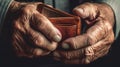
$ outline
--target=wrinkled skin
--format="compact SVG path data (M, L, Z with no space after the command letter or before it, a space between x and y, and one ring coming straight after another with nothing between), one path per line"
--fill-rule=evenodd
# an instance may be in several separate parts
M80 5L73 9L73 11L76 15L80 16L84 21L85 19L85 21L89 27L84 34L74 37L67 39L61 44L63 49L67 49L65 50L56 50L53 54L55 59L63 62L69 64L87 64L101 57L106 55L108 53L112 43L113 43L114 39L113 27L114 25L114 15L112 10L107 4L99 3L101 4L95 3L85 3L81 5Z
M57 46L57 41L58 43L61 39L61 34L58 29L54 27L48 19L39 12L38 11L37 9L38 5L43 4L38 2L36 3L22 3L14 1L11 5L8 12L9 16L13 18L10 19L12 19L11 24L12 22L12 44L17 55L20 56L32 58L33 57L38 57L42 56L47 55L50 53L51 53L51 51L55 50Z

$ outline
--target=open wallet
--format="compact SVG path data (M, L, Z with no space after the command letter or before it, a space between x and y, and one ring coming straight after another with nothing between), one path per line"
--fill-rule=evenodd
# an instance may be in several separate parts
M81 32L81 24L80 17L73 15L70 14L61 10L51 7L45 4L40 4L37 9L38 9L39 12L45 16L51 21L53 25L59 29L62 35L62 41L66 39L67 38L73 37L80 34Z

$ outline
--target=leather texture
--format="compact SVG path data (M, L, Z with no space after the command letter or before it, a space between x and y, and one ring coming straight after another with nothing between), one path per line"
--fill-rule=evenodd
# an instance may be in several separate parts
M73 37L80 34L81 30L81 24L80 17L72 15L68 13L58 9L48 6L45 4L40 4L38 8L39 12L41 13L45 16L59 29L62 34L62 40L64 40L69 37Z

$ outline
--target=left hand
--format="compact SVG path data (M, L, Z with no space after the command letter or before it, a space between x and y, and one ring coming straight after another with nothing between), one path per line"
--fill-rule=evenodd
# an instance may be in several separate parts
M113 27L114 25L114 15L112 9L106 4L100 3L102 4L94 3L85 3L77 7L73 10L74 13L79 16L84 20L85 20L88 25L89 27L90 25L89 29L86 30L86 33L83 34L75 37L70 38L64 41L63 40L62 47L62 48L66 49L70 49L68 50L57 50L52 54L54 54L54 58L57 60L63 61L64 63L73 64L86 64L91 62L107 54L112 43L113 43L114 39Z
M9 9L10 10L6 13L8 13L6 17L8 17L5 19L9 21L4 23L7 25L9 25L9 29L8 30L8 26L4 26L5 30L5 31L9 31L10 29L11 34L8 36L11 38L10 43L11 43L16 54L16 56L21 57L31 58L35 57L39 57L44 56L49 54L54 50L56 49L58 45L58 44L56 43L60 41L62 37L61 34L57 28L42 14L40 13L38 9L39 9L39 5L43 5L42 4L41 2L33 2L25 3L14 1L13 1L10 6ZM7 33L5 32L3 35L3 37L5 37ZM11 20L11 21L9 24L8 22ZM8 39L7 41L9 41Z

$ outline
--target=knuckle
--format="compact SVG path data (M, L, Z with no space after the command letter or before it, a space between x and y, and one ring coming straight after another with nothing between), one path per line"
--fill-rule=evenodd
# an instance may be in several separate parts
M35 48L33 52L34 56L38 56L42 55L42 53L41 49L36 48L36 50Z
M26 6L22 8L22 12L25 14L32 14L30 13L34 12L35 8L36 9L35 5L31 4L27 5Z
M25 32L24 27L22 27L22 25L20 23L16 22L12 25L14 26L14 30L18 30L18 31L26 33Z
M105 26L108 31L113 29L113 27L110 23L109 21L105 20L104 23Z
M45 51L41 49L37 48L35 48L33 52L33 55L36 57L45 56L43 55L47 55L51 52L49 51Z
M15 29L20 29L21 27L19 23L17 22L16 21L13 25Z
M50 52L51 51L54 51L57 47L57 43L54 43L50 46L52 47L49 47Z
M107 40L108 38L108 43L112 44L114 42L115 38L114 33L112 31L110 35L109 33Z
M85 49L85 63L90 63L93 59L95 54L93 48L91 47L89 47Z
M35 13L36 17L35 18L36 18L35 22L33 23L37 25L34 26L37 26L35 27L39 29L38 30L42 31L42 32L46 30L48 26L46 22L45 23L46 20L43 21L42 17L41 17L38 19L37 17L40 17L36 14ZM48 29L47 31L49 31Z
M75 38L71 38L67 40L66 41L66 42L70 42L69 43L71 47L71 48L76 49L78 48L76 43Z
M31 11L26 7L24 7L23 9L22 7L22 12L26 14L27 14Z
M114 41L114 37L111 37L109 42L112 44Z
M40 35L36 35L38 36L33 37L33 40L37 46L43 45L44 41L44 37L43 39Z

